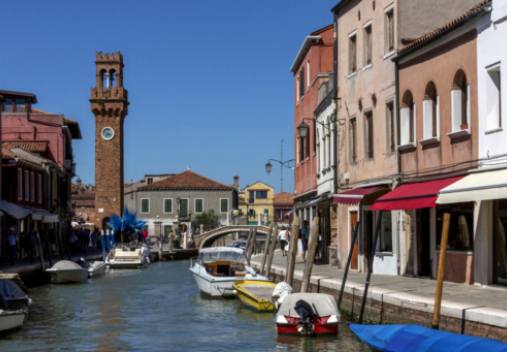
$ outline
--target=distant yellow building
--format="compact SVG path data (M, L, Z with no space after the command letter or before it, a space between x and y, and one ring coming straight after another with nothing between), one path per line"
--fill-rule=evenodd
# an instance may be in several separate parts
M239 194L239 208L242 214L246 217L248 224L256 225L261 224L268 224L274 221L274 188L262 182L256 182L245 187Z

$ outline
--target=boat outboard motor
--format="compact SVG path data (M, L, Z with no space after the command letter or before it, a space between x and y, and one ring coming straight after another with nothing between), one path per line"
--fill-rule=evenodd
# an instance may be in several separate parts
M300 317L300 323L298 329L300 333L304 335L308 335L313 334L314 330L314 325L313 327L312 321L317 315L311 305L307 302L303 300L298 300L295 305L294 308Z

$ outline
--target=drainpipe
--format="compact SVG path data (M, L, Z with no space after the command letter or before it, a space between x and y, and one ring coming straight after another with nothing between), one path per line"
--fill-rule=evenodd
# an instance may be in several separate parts
M397 148L398 143L400 136L400 128L399 113L400 109L399 96L400 92L399 83L399 64L396 59L394 60L395 66L395 111L394 111L396 131L395 132L395 149L397 161L397 178L399 178L401 174L401 159L400 154ZM399 276L401 273L401 250L400 246L401 242L400 239L402 223L401 219L401 211L398 211L398 225L396 243L397 241L397 272ZM398 183L398 181L395 182Z
M338 184L338 161L339 163L338 154L338 137L337 133L338 115L338 103L340 99L338 97L338 52L337 54L338 46L338 34L337 17L335 13L333 14L334 26L333 55L334 81L334 94L333 98L335 102L335 117L333 125L334 160L333 161L334 166L333 189L333 193L337 192Z

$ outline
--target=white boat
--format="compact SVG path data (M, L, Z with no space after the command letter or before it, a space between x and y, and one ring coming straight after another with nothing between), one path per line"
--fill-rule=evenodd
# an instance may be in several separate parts
M4 332L16 329L21 328L26 320L28 315L29 307L31 300L14 281L6 279L0 279L0 332Z
M88 278L88 270L80 265L72 261L66 260L61 260L45 271L50 275L50 281L55 284L74 283L81 283L85 282Z
M213 247L201 249L198 257L196 261L192 261L190 269L201 292L213 297L231 297L235 295L233 287L234 282L238 280L264 280L269 281L267 277L256 274L255 270L246 264L246 258L242 249L230 247Z
M91 278L96 278L104 275L106 270L107 264L103 261L94 261L89 263L87 268L88 272L88 277Z
M118 247L114 248L109 254L106 259L107 265L111 268L139 268L144 266L150 263L149 255L150 255L148 247L144 244L140 244L142 245L132 246L125 245Z

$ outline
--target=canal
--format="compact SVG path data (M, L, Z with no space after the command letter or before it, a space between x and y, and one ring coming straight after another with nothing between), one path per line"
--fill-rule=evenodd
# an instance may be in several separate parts
M320 338L278 337L274 329L273 316L269 314L257 314L241 306L237 300L210 299L201 296L188 269L189 263L185 261L156 263L143 270L111 271L103 277L81 285L48 285L32 288L30 294L34 302L29 320L22 330L0 337L0 352L49 351L238 351L370 351L367 347L361 345L343 325L338 337Z

